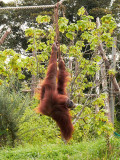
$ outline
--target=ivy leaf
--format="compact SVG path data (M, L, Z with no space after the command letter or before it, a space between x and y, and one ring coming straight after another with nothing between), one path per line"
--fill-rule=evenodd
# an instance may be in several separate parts
M50 16L44 15L46 16L43 16L39 15L36 19L37 22L40 23L49 23L50 21Z
M94 61L99 62L101 59L101 57L97 55L93 58Z
M74 24L76 23L71 23L68 27L68 31L75 32L73 31L78 30L78 25Z
M68 21L69 20L64 17L62 17L58 20L59 30L60 32L64 33L66 30L68 26L67 27Z
M117 73L114 69L110 69L108 72L109 75L115 76L116 72Z
M64 17L60 17L58 21L58 25L62 24L67 25L69 21L68 20L68 19Z
M75 39L74 38L73 33L72 32L68 32L67 34L66 32L66 37L70 39L71 40Z
M67 47L64 43L63 45L60 45L60 48L61 52L66 53L68 48Z
M31 28L29 28L25 30L25 35L28 37L33 37L34 35L34 30Z
M85 9L86 8L82 7L78 10L78 13L77 13L79 16L84 15L85 11Z

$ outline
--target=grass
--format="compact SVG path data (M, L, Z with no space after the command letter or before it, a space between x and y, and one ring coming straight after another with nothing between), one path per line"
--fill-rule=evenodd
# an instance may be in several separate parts
M108 155L105 139L102 138L100 139L89 141L84 141L80 143L70 144L64 145L66 144L48 144L36 145L32 145L28 144L23 146L19 146L15 148L4 148L0 150L0 160L120 160L120 139L115 139L115 138L111 140L111 148L109 153Z

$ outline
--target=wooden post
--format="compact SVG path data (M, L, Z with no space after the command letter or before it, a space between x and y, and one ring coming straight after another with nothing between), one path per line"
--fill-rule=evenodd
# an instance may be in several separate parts
M115 102L114 91L114 87L112 82L110 82L111 87L110 92L110 108L111 116L111 120L114 126L114 110ZM114 38L112 49L112 60L111 69L116 70L116 38Z
M60 2L56 3L54 10L54 25L56 33L55 38L55 42L57 43L58 49L58 60L59 60L61 55L60 48L60 43L59 30L58 22L59 16L59 3Z

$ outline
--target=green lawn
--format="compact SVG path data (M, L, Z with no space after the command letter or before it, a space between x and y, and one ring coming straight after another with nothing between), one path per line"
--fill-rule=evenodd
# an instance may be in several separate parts
M75 144L66 144L68 145L62 144L47 144L47 143L43 145L30 145L30 144L22 146L19 146L15 148L4 148L0 150L0 160L24 160L67 160L109 160L120 160L120 139L115 139L115 138L111 140L111 148L109 153L108 155L105 139L101 138L101 139L94 140L86 142L86 141Z

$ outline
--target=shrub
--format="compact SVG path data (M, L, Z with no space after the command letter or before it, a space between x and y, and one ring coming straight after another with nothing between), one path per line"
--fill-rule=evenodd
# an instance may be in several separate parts
M17 133L19 129L19 124L24 112L26 107L29 105L29 99L27 95L25 97L22 93L11 88L11 85L9 85L5 83L3 83L0 87L0 137L1 145L6 145L6 144L14 146L15 142L18 138Z

